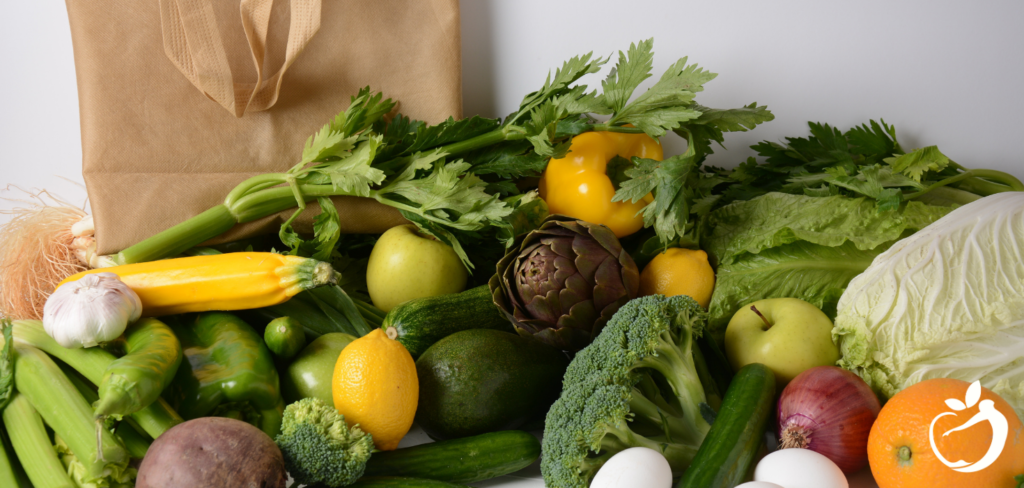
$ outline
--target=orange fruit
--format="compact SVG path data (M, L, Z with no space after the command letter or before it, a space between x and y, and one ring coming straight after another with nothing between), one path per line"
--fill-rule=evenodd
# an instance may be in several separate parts
M410 354L402 344L390 338L379 328L352 342L343 349L335 365L332 382L332 393L335 406L350 424L359 424L362 430L370 433L377 448L386 451L395 449L412 425L418 402L418 382L415 364Z
M871 471L880 488L1017 488L1014 476L1024 474L1024 427L1011 406L999 396L983 387L979 398L975 395L973 404L968 393L969 382L941 378L924 381L903 390L888 401L880 412L869 434L868 455ZM993 444L994 422L982 421L958 431L949 431L964 425L977 415L993 408L1007 420L1008 433L1001 453L992 464L975 472L960 472L942 462L930 445L932 436L939 454L948 462L964 461L974 465L983 460ZM958 410L953 406L966 407Z
M706 309L710 302L715 282L715 275L708 261L707 254L701 250L693 250L681 248L671 248L653 258L643 270L640 276L639 296L658 294L667 296L688 295Z

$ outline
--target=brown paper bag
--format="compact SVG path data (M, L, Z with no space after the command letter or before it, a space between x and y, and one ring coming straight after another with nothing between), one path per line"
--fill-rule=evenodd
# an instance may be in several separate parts
M83 146L83 170L97 229L98 251L104 254L116 252L218 204L236 184L253 175L284 171L298 162L305 140L348 104L351 96L366 85L400 102L399 111L413 118L435 123L461 112L460 34L458 0L187 0L111 1L67 0L78 80ZM395 210L366 198L336 197L344 233L380 232L404 220ZM277 229L284 214L237 226L216 241L222 242ZM319 211L314 202L294 228L309 233L311 217Z

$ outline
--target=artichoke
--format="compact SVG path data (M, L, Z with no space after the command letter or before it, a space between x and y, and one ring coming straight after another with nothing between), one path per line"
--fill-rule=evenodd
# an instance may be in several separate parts
M565 350L576 351L586 347L621 306L638 295L639 273L637 266L610 229L604 226L585 222L554 214L538 228L527 235L517 249L513 249L497 265L497 273L488 281L494 303L504 312L521 335L535 338L545 343Z

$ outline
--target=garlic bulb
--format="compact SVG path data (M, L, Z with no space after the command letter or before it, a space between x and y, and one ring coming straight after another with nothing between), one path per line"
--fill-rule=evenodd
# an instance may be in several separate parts
M59 287L47 300L44 305L43 324L47 333L61 345L67 348L91 347L103 342L115 339L121 335L129 323L139 319L142 311L141 301L137 294L121 281L115 273L101 272L86 275L79 279Z

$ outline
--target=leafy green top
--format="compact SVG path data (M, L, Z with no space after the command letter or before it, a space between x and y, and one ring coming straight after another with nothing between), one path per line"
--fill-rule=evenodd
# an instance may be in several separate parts
M656 139L673 130L691 142L686 155L661 162L633 161L622 169L626 178L616 198L637 200L652 190L657 199L643 211L646 224L654 229L664 244L674 241L691 229L689 214L704 212L710 201L695 201L703 187L715 182L694 173L714 142L722 143L722 132L747 130L774 117L766 108L755 103L739 109L714 109L695 104L694 98L715 75L682 58L670 66L651 88L633 97L640 84L653 75L653 39L631 44L627 52L620 52L615 66L602 83L603 94L576 83L583 76L599 72L608 59L594 58L592 53L571 58L546 79L542 87L524 97L518 110L501 121L476 117L458 120L452 118L433 126L399 115L388 117L396 103L364 88L352 99L350 106L307 140L300 161L286 173L262 175L242 183L226 199L227 208L240 215L281 196L282 184L289 188L299 210L281 227L280 238L293 252L328 260L340 238L339 217L329 204L329 196L348 195L373 198L397 209L424 232L452 245L468 268L485 259L470 255L463 243L501 242L509 245L517 232L526 232L544 218L535 202L527 212L516 212L520 205L536 201L515 184L518 179L539 176L549 158L565 156L572 136L591 130L645 133ZM311 200L317 200L323 212L314 221L314 238L306 241L291 229L292 218ZM593 115L609 116L607 122L598 122Z

